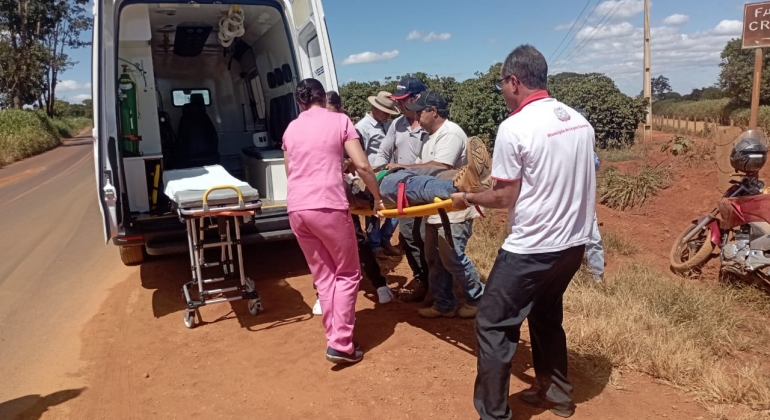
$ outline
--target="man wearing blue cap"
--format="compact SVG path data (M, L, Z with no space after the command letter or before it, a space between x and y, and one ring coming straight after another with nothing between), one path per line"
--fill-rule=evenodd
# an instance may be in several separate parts
M394 100L402 115L391 123L372 166L376 168L384 167L390 164L411 165L415 163L420 156L424 142L428 140L429 134L420 125L416 112L406 109L406 105L414 103L418 94L426 90L425 85L418 79L410 77L403 77L399 83L395 92L390 98ZM410 300L415 301L422 301L427 296L428 282L428 266L424 255L424 251L422 218L402 218L399 222L399 239L413 273L416 286Z

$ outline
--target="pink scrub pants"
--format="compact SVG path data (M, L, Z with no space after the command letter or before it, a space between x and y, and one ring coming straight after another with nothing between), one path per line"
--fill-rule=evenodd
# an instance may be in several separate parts
M361 274L354 227L348 210L317 209L296 211L289 213L290 224L306 259L317 289L323 314L322 321L325 328L328 346L335 350L349 354L354 352L353 335L355 319L355 307Z

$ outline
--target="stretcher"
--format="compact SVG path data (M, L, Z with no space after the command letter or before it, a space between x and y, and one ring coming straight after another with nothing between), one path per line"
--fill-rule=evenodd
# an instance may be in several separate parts
M215 165L196 168L172 170L163 172L164 193L172 201L181 221L186 224L192 277L191 281L183 285L182 290L187 306L184 316L184 324L192 329L200 318L199 308L206 305L239 300L248 300L248 311L255 316L263 309L259 295L252 280L244 275L240 225L250 221L261 212L262 203L258 191L248 184L233 177L222 166ZM222 276L204 279L202 270L221 266ZM219 248L218 261L207 262L204 255L206 250ZM223 282L236 283L228 287L211 286ZM233 245L236 251L234 256Z

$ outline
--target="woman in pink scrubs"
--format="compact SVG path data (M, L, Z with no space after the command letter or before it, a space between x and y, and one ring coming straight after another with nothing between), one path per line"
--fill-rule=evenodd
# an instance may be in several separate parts
M326 91L317 79L306 79L297 84L295 98L302 112L287 128L283 137L283 146L288 183L287 205L290 223L304 254L316 285L323 314L322 318L327 338L326 359L335 363L354 363L363 359L363 353L353 342L356 298L361 277L356 238L342 179L343 151L347 153L375 200L375 211L384 209L375 175L361 146L355 127L345 114L332 112L326 109Z

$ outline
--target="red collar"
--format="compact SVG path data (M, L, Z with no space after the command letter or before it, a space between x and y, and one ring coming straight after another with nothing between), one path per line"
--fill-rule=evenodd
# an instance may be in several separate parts
M533 102L538 100L550 98L549 94L548 94L547 90L543 90L535 92L528 97L520 104L518 108L509 114L510 117L518 113L526 106Z

